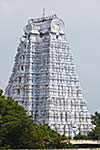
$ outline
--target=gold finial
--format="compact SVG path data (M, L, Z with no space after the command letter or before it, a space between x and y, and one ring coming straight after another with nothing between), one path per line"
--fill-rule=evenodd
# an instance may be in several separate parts
M43 8L43 18L45 18L45 8Z

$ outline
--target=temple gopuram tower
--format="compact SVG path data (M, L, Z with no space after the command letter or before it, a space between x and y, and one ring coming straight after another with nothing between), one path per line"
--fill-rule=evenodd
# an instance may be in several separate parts
M12 73L7 87L5 93L7 97L11 97L20 104L24 106L29 113L37 124L47 124L53 129L57 131L61 134L65 134L67 136L73 136L80 132L86 135L91 129L91 120L90 115L87 109L86 103L83 97L82 90L80 86L79 79L76 74L72 53L70 49L70 46L65 34L65 26L63 20L59 19L55 14L53 16L34 19L30 19L27 24L24 28L24 33L21 39L18 47L14 65Z

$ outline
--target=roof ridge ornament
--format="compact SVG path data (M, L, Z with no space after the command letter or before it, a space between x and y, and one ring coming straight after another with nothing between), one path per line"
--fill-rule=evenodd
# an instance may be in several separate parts
M46 8L43 8L43 12L42 17L38 18L33 18L35 19L32 18L28 20L29 25L31 23L40 23L44 21L52 20L53 19L57 18L59 17L55 14L50 16L46 16L45 9Z

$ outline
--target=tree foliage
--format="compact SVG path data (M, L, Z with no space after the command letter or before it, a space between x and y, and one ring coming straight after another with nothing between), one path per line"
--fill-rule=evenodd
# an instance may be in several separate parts
M100 126L100 113L96 112L94 113L96 114L92 115L91 120L92 118L92 123L93 125Z
M66 148L72 145L69 144L71 143L63 143L62 141L67 139L64 135L62 136L55 131L50 129L47 125L36 125L33 120L32 117L27 115L27 111L21 106L11 98L5 98L5 97L2 90L0 90L0 146L3 148L10 148L8 147L15 149L22 149L29 148L27 149L34 148L43 148Z
M74 138L75 140L86 139L84 140L88 139L87 135L85 135L81 133L77 134Z
M92 120L92 124L95 126L92 130L88 135L89 138L91 139L100 140L100 113L96 112L95 112L94 116L93 114L91 118Z

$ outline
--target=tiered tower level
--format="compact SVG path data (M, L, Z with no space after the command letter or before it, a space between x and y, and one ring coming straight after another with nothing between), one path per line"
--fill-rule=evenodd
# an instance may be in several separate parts
M72 53L70 49L69 43L66 37L65 32L65 28L63 20L59 19L55 14L54 16L46 17L35 19L30 19L24 29L24 34L20 40L20 43L18 47L17 52L15 59L15 63L13 69L12 74L7 87L5 93L7 97L9 96L19 103L22 104L32 117L37 124L47 124L53 129L57 131L62 134L73 136L79 132L87 134L91 129L91 121L89 112L88 112L85 100L83 99L82 90L80 86L79 80L76 74L75 70L75 66L74 66Z

